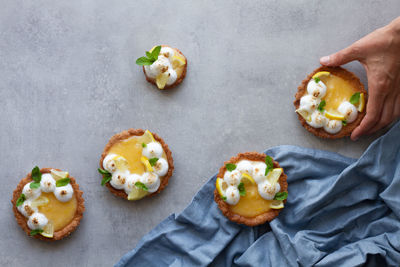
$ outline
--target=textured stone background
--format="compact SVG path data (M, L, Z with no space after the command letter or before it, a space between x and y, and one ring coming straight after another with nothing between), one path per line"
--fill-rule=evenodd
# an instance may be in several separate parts
M0 17L0 100L1 107L0 130L2 185L0 189L1 210L0 226L0 266L11 266L110 266L129 250L134 248L141 237L171 213L180 212L189 202L198 189L216 172L223 161L241 151L261 151L274 145L289 144L334 151L357 158L377 135L360 139L357 143L346 139L333 141L318 139L305 131L297 120L292 103L297 86L306 75L318 66L319 57L343 48L378 27L385 25L398 15L400 1L345 1L151 1L147 0L85 1L35 1L1 0ZM131 127L149 129L160 134L170 146L175 160L176 170L170 184L161 195L135 203L116 198L100 185L100 178L96 170L99 158L104 146L113 134ZM87 209L80 227L68 238L60 242L46 243L28 238L15 221L11 210L10 197L17 184L35 165L65 169L75 176L83 189ZM155 44L168 44L179 48L189 59L188 75L182 85L170 91L160 91L145 81L142 71L134 62ZM367 79L361 65L353 63L346 67L359 75L365 84Z

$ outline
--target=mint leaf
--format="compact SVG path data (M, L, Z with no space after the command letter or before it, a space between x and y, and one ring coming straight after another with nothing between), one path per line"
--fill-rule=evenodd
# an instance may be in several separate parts
M318 109L321 113L323 111L325 106L326 106L326 101L324 100L322 100L318 106L317 110Z
M316 83L320 82L321 81L319 77L315 77L314 80Z
M153 58L151 53L147 51L146 52L146 57L150 59L152 59Z
M101 182L101 186L103 186L111 180L112 174L106 170L99 168L98 167L98 171L101 175L102 173L103 178Z
M351 96L350 101L351 104L355 104L359 103L360 97L360 92L356 92L358 93L355 93Z
M273 168L273 160L270 156L266 155L265 161L266 165L265 176L267 176L267 175Z
M36 189L40 187L40 182L31 182L30 185L31 190L32 189Z
M244 185L244 183L240 183L238 186L239 193L241 196L245 196L246 195L246 191Z
M148 146L144 143L142 143L142 147L144 148Z
M21 194L18 199L17 198L16 205L17 207L23 204L23 203L26 199L26 196L23 194Z
M140 182L136 182L135 185L136 187L141 189L145 191L148 191L148 189L144 184Z
M232 171L236 169L236 165L231 163L226 164L225 166L228 171Z
M43 232L43 230L41 229L34 229L36 230L31 230L30 235L30 236L34 236Z
M60 179L56 181L56 187L60 187L68 185L70 182L70 178L62 178L64 179Z
M227 197L225 196L221 196L222 200L226 201L227 199Z
M155 62L153 60L146 57L141 57L136 60L136 64L142 66L147 65L151 65Z
M152 158L148 160L150 161L149 162L151 166L154 166L159 159L160 158Z
M283 200L287 199L288 193L286 192L279 192L274 196L274 200Z
M38 166L36 166L32 169L31 173L31 177L35 182L39 182L41 181L41 177L42 175Z
M155 47L151 53L152 57L152 58L155 62L158 58L159 54L161 50L161 46L156 46L158 47Z
M347 125L347 121L345 120L342 121L343 126L346 126Z

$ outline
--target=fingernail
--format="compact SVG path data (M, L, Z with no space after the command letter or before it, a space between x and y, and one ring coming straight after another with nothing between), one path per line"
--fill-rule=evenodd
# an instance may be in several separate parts
M320 63L324 65L325 65L329 64L330 58L330 56L325 56L321 58L320 59Z

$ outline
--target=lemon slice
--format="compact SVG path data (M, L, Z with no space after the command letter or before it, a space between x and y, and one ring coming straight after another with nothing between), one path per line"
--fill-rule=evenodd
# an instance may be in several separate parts
M172 58L172 65L173 69L175 69L180 67L184 65L185 65L186 61L183 57L178 55L174 55Z
M153 172L153 168L150 163L147 157L143 156L141 157L141 161L145 166L145 167L148 172Z
M317 78L319 78L323 76L329 76L330 74L330 72L324 71L320 71L322 72L318 72L312 76L312 79Z
M361 112L364 110L365 106L365 98L364 93L361 93L360 96L360 100L358 108L358 111Z
M345 117L343 115L339 114L326 111L325 110L325 115L324 113L325 117L329 118L327 119L336 120L341 120L339 121L345 120Z
M227 190L228 184L221 178L217 178L216 183L216 188L221 197L224 196L225 196L226 188Z
M301 108L300 108L296 110L296 113L300 114L306 121L310 122L311 120L311 115L305 110Z
M123 157L118 155L119 156L115 156L113 159L115 163L117 169L121 171L126 171L128 168L128 164L127 160Z
M49 220L48 224L43 227L43 233L42 231L41 235L48 238L53 238L54 232L54 227L52 222L50 221Z
M160 73L156 78L156 84L159 89L164 89L165 86L168 80L168 75L165 71L164 73Z
M245 184L255 184L255 180L248 174L246 173L242 173L241 183L242 181Z
M44 206L48 204L49 203L49 199L47 197L43 196L39 196L39 197L32 201L31 206L34 207Z
M282 200L272 200L270 204L270 208L273 209L280 209L284 208L284 205Z
M148 192L136 187L133 187L132 191L128 194L128 198L126 199L131 200L137 200L141 199L147 195L148 193Z
M69 173L67 172L62 171L58 171L54 169L50 169L52 170L50 172L52 176L57 182L57 180L67 178L69 177Z
M274 168L273 170L269 172L267 176L267 180L272 184L274 184L278 182L279 178L283 172L283 169L281 168Z

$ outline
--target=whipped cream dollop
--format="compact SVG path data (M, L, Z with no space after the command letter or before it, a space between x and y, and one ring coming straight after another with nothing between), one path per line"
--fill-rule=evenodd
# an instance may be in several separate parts
M34 182L30 182L25 185L22 191L22 192L28 200L29 199L35 199L41 195L41 189L40 187L36 188L31 188L30 185Z
M267 166L265 162L259 161L241 160L236 163L236 169L232 171L225 170L223 179L227 186L223 193L226 198L226 202L231 205L236 205L240 199L240 195L238 187L239 186L244 175L249 175L253 178L256 183L258 188L258 192L262 198L269 200L273 199L276 193L280 191L281 188L279 182L272 184L268 179L265 173Z
M311 79L307 85L307 93L301 97L299 110L305 111L308 115L307 119L302 113L302 115L305 119L307 124L315 128L323 128L327 132L331 134L335 134L339 132L342 128L342 122L337 120L332 120L325 116L325 111L319 111L318 107L321 102L327 91L327 87L320 79L317 83L315 79ZM348 101L343 101L339 106L337 110L339 114L343 115L345 119L344 120L349 123L353 122L358 117L358 111L356 107Z
M72 184L67 184L67 185L55 188L54 193L55 197L61 202L67 202L72 198L74 191L71 185Z
M47 217L43 214L38 212L34 212L29 218L27 222L28 227L32 230L41 229L43 229L44 226L47 225L48 221Z
M43 192L49 193L54 191L56 187L56 182L50 173L49 173L42 174L42 175L40 183L40 187Z
M117 164L115 164L115 158L119 156L119 160L124 160L124 158L115 154L108 154L103 161L103 168L110 172L112 176L109 184L114 188L120 190L124 190L127 195L136 187L145 190L149 193L155 192L159 189L161 182L161 177L167 175L169 168L168 161L163 156L165 153L161 144L155 140L142 146L142 154L147 160L156 159L156 161L152 162L151 171L148 170L141 174L132 173L128 170L119 170ZM137 185L138 182L146 187Z
M28 217L32 215L34 213L38 211L37 207L33 207L32 204L32 200L28 199L29 200L25 200L22 205L18 206L17 208L20 213L26 217Z
M154 79L160 74L163 73L167 73L168 76L167 85L171 85L175 82L177 78L177 74L175 70L173 69L171 61L173 56L175 55L175 50L169 47L162 47L159 55L157 60L151 65L144 66L144 70L145 70L147 76Z

